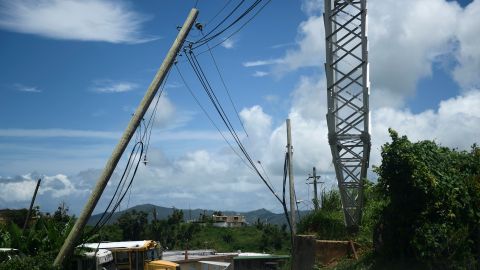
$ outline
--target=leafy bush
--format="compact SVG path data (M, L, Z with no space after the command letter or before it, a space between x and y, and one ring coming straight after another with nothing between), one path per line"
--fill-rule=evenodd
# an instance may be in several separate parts
M471 152L459 151L439 146L432 141L410 142L406 136L399 137L395 131L389 130L393 142L385 144L382 148L382 165L374 170L379 174L378 187L385 203L382 209L377 225L376 241L380 252L388 257L403 260L412 259L429 268L450 269L472 269L478 266L480 239L479 227L480 221L480 149L474 145Z
M299 223L298 228L298 233L316 234L319 239L330 240L334 239L337 240L346 239L348 235L344 223L343 213L341 209L341 205L340 196L338 190L331 190L328 192L324 192L321 199L322 203L320 209L314 212L312 212L303 217Z

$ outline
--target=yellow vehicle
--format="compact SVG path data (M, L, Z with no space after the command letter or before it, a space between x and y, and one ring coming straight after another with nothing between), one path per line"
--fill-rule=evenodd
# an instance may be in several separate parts
M82 246L92 248L109 250L113 253L114 261L118 270L180 270L180 265L169 261L161 260L161 253L160 246L155 241L149 240L144 240L142 241L130 241L116 242L94 243L87 243Z

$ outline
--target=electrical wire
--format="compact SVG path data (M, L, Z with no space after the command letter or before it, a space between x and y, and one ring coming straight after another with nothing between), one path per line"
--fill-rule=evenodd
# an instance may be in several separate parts
M187 83L176 63L175 62L175 67L178 73L186 88L193 98L198 106L199 106L211 123L216 129L222 137L227 144L228 144L231 149L240 159L250 170L254 171L254 170L242 157L235 149L233 146L227 139L223 133L215 123L204 107L203 107L194 93Z
M227 1L225 5L210 19L205 23L205 27L206 26L210 24L210 22L214 21L217 16L232 2L232 0L228 0L230 1Z
M220 78L226 92L231 104L234 109L236 113L236 115L247 137L248 137L248 134L242 121L240 118L239 113L231 97L230 92L227 87L224 79L221 73L217 63L208 43L207 42L208 51L209 51L214 64L218 74Z
M258 5L263 1L261 0L256 0L253 4L248 7L245 11L226 27L209 37L208 36L214 32L219 26L221 24L226 20L229 16L228 16L218 25L212 30L203 37L196 41L192 43L196 45L192 48L195 49L203 45L219 36L232 27L240 21L252 11ZM258 14L270 1L271 0L269 0L265 5L261 7L259 11L258 11L238 29L232 34L228 37L234 36L233 35L239 31ZM223 43L227 39L225 39L221 42ZM220 44L218 44L214 46L218 46Z
M211 30L204 36L195 42L193 43L197 43L200 42L204 39L211 34L226 21L229 17L233 15L233 14L245 1L246 0L242 0L230 13Z
M271 1L272 0L268 0L257 12L242 25L240 27L225 38L221 39L223 40L219 42L210 48L212 50L225 42L240 31L251 21L268 5ZM208 49L197 54L200 55L208 51Z
M193 70L195 74L199 80L205 92L209 98L211 102L233 138L244 155L247 160L254 169L256 173L265 184L267 187L277 199L281 203L282 201L265 179L256 166L253 161L251 157L245 148L238 136L228 117L225 113L212 88L201 67L197 59L191 50L187 54L185 49L184 49L187 59Z

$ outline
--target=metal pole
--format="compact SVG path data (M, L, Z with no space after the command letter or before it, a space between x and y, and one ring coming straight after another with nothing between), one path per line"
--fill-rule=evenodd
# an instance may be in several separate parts
M27 214L22 230L22 234L24 230L25 231L26 228L31 215L31 213L36 197L41 181L41 179L38 179L36 187L33 195L29 209L27 213Z
M61 266L66 256L70 254L73 250L75 242L81 234L83 229L96 205L114 170L129 142L138 126L141 122L159 87L162 83L168 71L172 65L198 14L198 10L194 8L190 12L186 20L166 56L162 64L156 74L145 95L140 103L116 147L113 152L95 186L88 201L69 234L64 243L54 262L55 267Z
M289 182L290 204L290 217L292 228L293 235L297 234L296 233L296 223L295 212L296 201L294 191L294 181L292 153L292 149L293 147L291 141L291 132L290 119L286 119L287 135L287 142L288 160Z

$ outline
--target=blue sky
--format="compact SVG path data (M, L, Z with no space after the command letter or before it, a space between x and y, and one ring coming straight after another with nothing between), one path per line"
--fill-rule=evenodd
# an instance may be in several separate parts
M176 27L182 23L195 1L68 1L47 0L41 1L0 1L0 92L0 207L27 207L37 177L45 178L38 201L42 209L49 212L64 200L75 213L80 210L91 188L177 33ZM372 164L379 164L380 146L388 140L386 129L391 126L415 140L433 139L446 146L468 149L480 136L479 102L480 34L480 1L411 0L401 1L369 0L369 33L372 127ZM275 186L280 187L285 143L285 118L292 118L295 171L299 199L312 199L304 180L313 166L317 167L330 188L335 185L325 126L326 100L324 64L323 4L322 0L272 1L248 26L212 51L250 137L246 137L224 90L208 52L198 57L243 141L255 159L261 161ZM176 70L172 69L157 113L148 157L150 165L141 167L134 184L129 205L148 203L170 206L244 211L263 207L277 212L281 208L264 186L231 151L186 90ZM178 65L187 82L211 115L215 115L184 57L180 55ZM205 32L216 23L210 21L226 1L199 1L199 22L205 24ZM97 210L104 206L116 183L114 178ZM187 40L197 40L202 34L194 28ZM216 19L224 18L226 10L233 8L231 3ZM224 130L219 119L215 118L216 124Z

